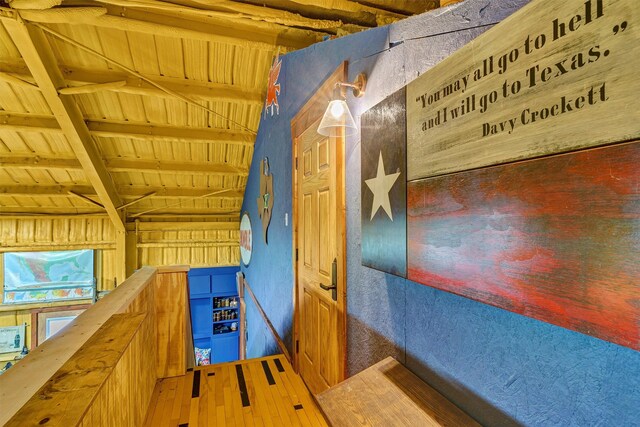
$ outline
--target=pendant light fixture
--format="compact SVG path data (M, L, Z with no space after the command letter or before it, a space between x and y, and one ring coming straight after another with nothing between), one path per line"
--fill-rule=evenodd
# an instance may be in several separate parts
M360 73L352 83L337 82L334 89L333 99L329 103L318 128L318 133L325 136L331 136L334 130L344 127L344 132L345 136L357 133L358 129L346 102L343 93L342 88L351 88L353 92L354 97L360 97L364 95L364 91L366 84L366 74Z

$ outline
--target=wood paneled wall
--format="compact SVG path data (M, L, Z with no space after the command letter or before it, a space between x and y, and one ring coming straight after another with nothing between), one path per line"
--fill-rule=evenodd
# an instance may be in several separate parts
M115 286L116 269L115 260L115 231L109 219L105 217L92 218L86 217L84 218L60 218L48 219L24 218L0 219L0 252L38 251L90 249L96 250L95 266L96 270L97 286L99 291L112 290ZM0 268L0 289L4 281L3 275L4 269ZM0 267L2 266L2 259L0 259Z
M17 217L0 218L0 255L4 252L95 249L95 265L98 291L112 291L116 285L116 270L115 231L108 217L57 217L51 218ZM133 270L144 266L187 265L195 267L202 266L213 267L239 264L239 232L235 222L221 225L214 223L169 222L166 226L146 223L137 230L134 226L129 231L133 244L126 249L135 251L133 258ZM0 326L12 326L27 323L26 344L32 350L31 335L31 307L13 311L10 306L0 306ZM2 300L4 278L3 257L0 256L0 304ZM18 353L0 354L0 362L13 359ZM78 300L66 303L42 304L37 306L79 304Z
M22 219L16 218L0 219L0 304L3 298L4 268L2 252L32 251L71 250L90 248L96 250L94 259L98 291L109 291L115 289L115 232L108 218L27 218ZM11 306L0 307L0 326L14 326L26 323L26 344L28 348L33 349L31 339L31 308L23 306L18 310L12 310ZM59 302L54 304L49 303L37 304L37 307L60 305L68 305L91 302L89 300ZM17 353L6 353L0 355L0 362L14 359Z
M127 229L135 245L128 249L135 249L134 264L136 269L142 266L188 265L195 267L204 266L209 267L239 265L239 227L237 222L185 222L157 223L141 222L137 227L133 225ZM96 265L99 290L112 290L115 286L116 269L115 246L115 231L109 219L105 217L54 218L14 217L0 219L0 252L51 250L96 249ZM2 272L0 268L0 280Z
M81 425L87 427L106 426L129 426L134 427L142 425L157 379L152 364L149 359L154 356L149 353L155 344L153 315L147 315L111 373L99 390L95 398L82 419ZM124 316L136 316L131 313Z
M183 347L187 339L186 301L187 297L187 275L183 272L167 272L158 274L154 282L155 304L155 315L157 330L157 359L156 363L157 369L157 377L162 378L183 375L186 364L186 351L176 351Z
M148 360L155 355L148 353L148 345L153 346L153 313L125 313L112 316L56 373L11 419L5 426L41 425L46 424L72 426L82 425L101 426L136 426L141 424L153 390L156 378L153 366Z
M138 231L137 236L137 256L139 265L159 266L177 264L183 264L195 267L229 266L238 265L240 261L239 250L239 227L235 230L166 230Z

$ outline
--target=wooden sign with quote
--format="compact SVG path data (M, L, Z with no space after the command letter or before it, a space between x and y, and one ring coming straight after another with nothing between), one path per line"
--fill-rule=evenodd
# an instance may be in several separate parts
M406 86L405 106L397 92L362 115L362 264L417 282L635 349L640 351L640 261L640 79L639 0L572 0L548 2L535 0ZM406 170L401 162L406 141ZM406 209L397 205L406 199Z
M573 0L553 1L535 0L462 48L407 86L407 179L412 180L454 172L639 138L640 134L640 45L638 23L640 9L638 0Z

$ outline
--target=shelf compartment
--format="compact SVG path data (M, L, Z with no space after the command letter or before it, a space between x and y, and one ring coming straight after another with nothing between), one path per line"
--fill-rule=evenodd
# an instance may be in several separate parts
M219 298L215 297L214 296L212 303L212 307L214 310L225 309L230 309L237 308L239 304L237 298L234 298L236 302L235 306L230 304L232 303L228 303L228 305L224 305L216 306L216 300ZM227 298L221 298L224 302Z
M224 332L213 332L212 337L213 335L213 339L214 339L219 336L231 337L232 336L238 336L238 330L234 331L228 330L230 331Z
M227 310L236 310L239 308L237 307L221 307L219 308L213 308L213 312Z
M222 320L213 322L211 323L213 324L221 324L226 323L239 322L239 319L237 318L233 319Z

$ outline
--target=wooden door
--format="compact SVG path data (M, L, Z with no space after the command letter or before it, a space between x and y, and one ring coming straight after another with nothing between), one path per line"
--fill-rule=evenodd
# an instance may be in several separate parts
M338 250L336 195L337 176L336 147L327 137L319 135L316 130L319 122L314 122L297 140L298 164L297 176L298 190L297 242L298 256L297 265L298 279L299 335L298 360L300 373L313 393L318 393L339 382L342 354L338 324L339 312L337 300L337 265Z
M345 250L346 246L345 205L344 134L340 131L328 138L317 134L318 124L334 92L336 82L346 81L346 63L342 63L327 79L291 121L294 162L293 169L293 192L295 307L294 337L296 341L293 360L295 368L301 375L312 392L316 394L345 379L346 353L346 310Z

